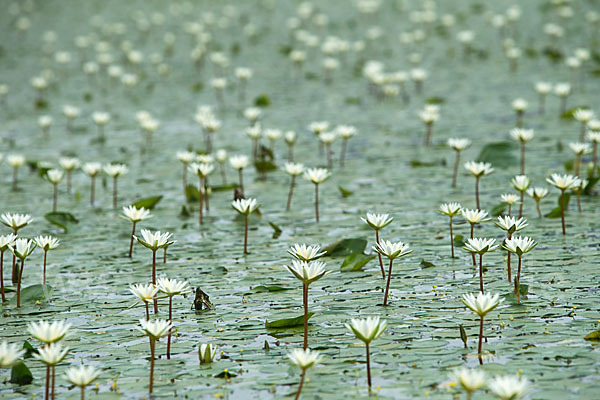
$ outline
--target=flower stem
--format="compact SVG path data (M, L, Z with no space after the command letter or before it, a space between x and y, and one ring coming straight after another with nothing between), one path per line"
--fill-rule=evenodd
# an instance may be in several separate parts
M93 208L94 205L95 191L95 176L91 176L91 180L90 197L90 204Z
M0 285L1 301L4 302L6 301L4 289L3 274L3 261L4 251L0 251Z
M49 398L50 379L50 365L47 365L46 368L46 375L45 394L45 400L48 400Z
M525 175L525 142L521 142L521 175Z
M45 286L46 282L46 269L47 251L49 250L44 249L43 264L43 283Z
M577 154L579 155L576 155L574 166L575 174L577 176L579 176L580 171L581 159L581 155Z
M483 254L479 254L480 258L479 263L479 269L480 285L480 289L481 293L484 293L483 278L483 269L482 262Z
M132 258L132 254L133 244L135 232L136 226L136 222L133 222L132 234L131 234L129 250L129 258Z
M580 197L580 193L579 191L576 195L576 199L577 203L578 211L580 213L582 212L581 201Z
M146 315L146 319L148 322L150 318L149 315L149 307L148 303L144 301L145 305Z
M368 383L369 391L372 385L371 375L370 364L370 358L369 343L365 343L366 347L366 355L367 373Z
M163 263L166 264L167 260L167 247L165 247L163 252Z
M295 183L295 176L293 175L292 174L291 181L288 196L286 208L286 211L289 211L291 206L292 197Z
M388 272L387 279L386 288L385 292L383 305L386 306L387 306L387 302L389 293L389 288L390 286L392 269L393 259L390 259L389 269Z
M536 207L539 219L540 218L542 218L542 215L540 207L540 200L536 200Z
M509 251L507 251L507 265L508 277L508 281L511 282L511 252ZM509 239L510 240L512 236L512 233L508 232L507 233L507 239Z
M382 274L382 278L385 279L385 272L382 259L381 253L377 252L379 260L381 272ZM379 244L379 230L375 230L376 234L376 243Z
M473 239L474 237L474 225L475 224L471 223L470 232L470 238ZM476 267L476 262L475 253L471 253L472 255L472 262L474 267Z
M57 184L53 184L53 204L52 211L55 212L56 212L57 208L57 203L58 189Z
M155 340L152 338L150 338L150 345L151 355L150 366L149 387L149 394L152 395L153 391L153 384L154 368L155 348Z
M248 229L248 215L244 215L244 226L244 254L248 254L247 247Z
M17 287L17 307L20 307L21 304L20 299L21 286L22 280L22 276L24 268L24 259L21 259L21 267L19 273Z
M117 207L117 185L118 179L116 175L113 179L113 209L116 209Z
M301 378L297 392L295 398L295 400L298 400L300 397L301 392L305 378L306 371L304 368L302 371Z
M171 329L169 332L167 343L167 359L170 359L170 355L171 335ZM169 296L169 317L168 321L172 323L172 301L173 297L171 296Z
M342 147L340 157L340 167L342 168L344 167L346 151L347 149L347 140L349 140L345 138L343 139L342 140Z
M319 221L319 207L318 202L319 204L318 189L318 184L315 184L315 214L317 224Z
M18 173L18 168L16 167L13 168L12 187L12 191L17 191Z
M431 123L427 123L426 126L425 145L428 146L431 144L431 140L433 124Z
M518 271L517 275L515 279L515 293L517 296L518 300L518 304L520 304L520 276L522 261L522 256L518 256Z
M203 189L204 185L203 180L201 177L199 180L198 192L199 202L199 224L202 225L203 223L203 203L204 191Z
M152 281L153 285L156 285L156 250L153 250L152 263ZM158 309L157 298L154 298L154 314L158 314Z
M187 163L183 163L183 170L182 179L183 189L184 199L188 198L187 197L186 193L187 191L187 171L188 165Z
M564 199L565 195L565 189L561 190L561 198L560 196L561 204L561 217L562 231L563 235L566 235L565 219L564 215L565 201Z
M482 364L483 364L482 357L482 346L483 332L484 316L480 316L480 325L479 334L478 349L478 353L479 363Z
M85 400L85 386L82 386L81 389L81 400Z
M452 216L450 216L449 229L450 227L450 234L451 252L451 257L454 258L455 258L454 246L453 239L453 231L452 220Z
M244 191L243 174L242 169L238 169L239 182L239 186L242 196L244 196Z
M303 284L303 296L304 318L304 340L303 347L305 351L308 347L308 286L305 284Z
M521 191L520 194L520 202L519 213L519 217L520 219L523 215L524 200L524 196L525 192L523 191Z
M66 171L66 179L67 193L71 194L71 187L72 169L71 171L70 169Z
M457 151L456 154L456 159L454 165L453 173L452 186L454 189L456 186L458 170L460 159L460 151Z
M479 177L476 177L475 186L476 206L479 211L480 209L479 192Z
M55 398L55 365L52 365L51 368L51 376L52 374L51 381L51 399L54 400Z

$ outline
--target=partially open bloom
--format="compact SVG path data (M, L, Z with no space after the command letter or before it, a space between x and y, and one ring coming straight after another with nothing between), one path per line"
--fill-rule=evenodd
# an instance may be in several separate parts
M491 174L494 170L490 163L470 161L464 164L465 169L469 171L474 177L479 177Z
M155 297L159 290L159 288L152 284L138 284L136 285L131 285L129 289L132 294L145 303L149 303L153 301Z
M579 185L580 181L578 177L571 175L562 175L553 173L550 177L546 179L548 183L554 186L563 191Z
M590 121L594 116L594 112L592 110L579 108L578 109L574 111L573 116L577 121L586 123Z
M16 231L17 231L26 226L34 220L30 215L26 214L18 214L6 213L1 216L0 222L6 226Z
M290 360L293 364L297 366L304 371L305 370L314 366L319 363L322 359L318 351L313 351L309 349L304 350L302 349L295 349L288 353L287 355Z
M72 384L81 388L85 387L92 383L93 381L97 379L101 372L92 366L87 366L81 365L78 367L71 367L65 372L65 376L67 380Z
M495 245L496 239L478 238L468 238L465 244L464 249L472 253L476 253L482 255L487 252L491 252L499 247L499 245Z
M116 178L125 174L128 172L128 168L126 165L122 164L109 164L104 167L104 172L111 177Z
M291 248L287 250L290 255L297 259L301 261L308 262L315 260L320 257L327 253L325 251L319 251L321 250L320 246L316 245L312 246L312 245L307 246L306 244L294 244Z
M331 271L325 271L325 263L319 261L311 262L307 262L303 261L293 260L291 266L286 265L285 267L298 279L304 283L302 284L308 285L320 279L326 275Z
M488 384L489 389L499 398L502 400L515 400L524 396L529 386L528 380L522 377L512 376L497 376L491 380Z
M199 359L201 364L209 363L213 362L214 359L216 355L216 352L217 348L211 344L201 344L198 351Z
M522 143L526 143L533 139L534 135L534 133L533 129L514 128L510 132L510 136L514 139Z
M528 105L528 102L525 100L521 98L517 98L511 103L512 109L518 112L523 112L527 109Z
M510 206L519 202L519 196L515 194L511 193L501 194L501 198L503 202L508 204Z
M236 156L231 156L229 160L230 164L234 169L239 170L243 169L247 167L249 163L249 160L247 156L243 155L234 155Z
M377 316L373 317L368 317L365 319L352 319L349 325L347 322L344 326L360 340L366 344L368 344L375 339L379 338L385 331L387 327L387 320L382 320Z
M537 201L541 200L547 196L549 192L546 188L540 187L535 187L527 190L526 193L532 198Z
M64 321L55 321L51 323L45 321L41 321L38 323L33 322L28 325L28 332L35 338L41 342L47 344L51 344L57 342L61 340L68 334L71 324L67 323Z
M70 157L59 158L59 164L64 170L68 171L72 171L72 170L77 168L81 165L79 159Z
M123 206L123 213L122 218L129 220L134 223L136 223L151 217L150 211L142 207L139 209L132 205L128 206Z
M100 163L96 162L87 162L89 163L85 163L82 167L82 169L88 176L92 177L95 177L102 170L102 166Z
M162 233L159 231L153 232L149 230L143 229L141 231L142 238L134 236L135 239L144 246L154 251L160 248L168 247L170 245L174 243L174 241L168 240L172 237L172 233L166 232Z
M32 354L43 363L49 366L54 366L61 362L66 356L70 348L64 347L59 343L53 343L53 344L42 347L38 349L38 353Z
M34 240L36 246L44 250L45 251L52 250L60 246L60 241L56 237L39 235L39 236L35 237Z
M538 244L531 238L526 236L524 237L519 236L517 237L513 237L509 239L506 239L502 245L504 249L520 256L528 252L534 248Z
M485 387L486 381L486 376L484 372L480 370L476 369L469 369L464 367L456 370L451 373L450 378L457 381L463 389L468 393L472 393Z
M175 279L170 279L162 277L157 280L157 289L161 292L165 294L170 297L177 295L185 295L192 292L189 283L186 281L179 281Z
M487 212L483 210L467 209L462 209L461 212L465 219L471 224L476 224L489 220L489 218L486 218L488 214Z
M453 217L457 215L462 212L462 207L459 203L453 202L449 203L445 203L440 205L439 210L441 213L450 217Z
M30 240L22 238L19 238L14 241L14 243L8 247L14 255L18 258L22 260L28 257L34 250L36 246L33 240Z
M319 184L325 181L331 174L327 169L323 168L310 168L304 171L304 177L308 180L315 184Z
M531 182L530 181L528 177L524 175L518 175L513 178L511 182L512 186L518 191L520 192L524 192L529 187Z
M21 348L16 344L9 344L5 341L0 343L0 368L10 368L14 364L15 364L17 360L25 354L25 350Z
M494 222L499 228L512 234L513 233L521 230L528 226L526 219L522 218L517 218L510 216L499 216L497 221Z
M292 176L298 176L302 174L304 170L304 168L303 164L299 163L287 162L284 166L284 168L285 172Z
M366 213L366 219L363 217L361 217L361 220L366 223L372 228L376 230L380 230L389 224L393 221L393 217L390 217L389 214L384 214Z
M194 161L196 157L196 154L192 152L186 151L178 151L176 154L176 158L181 162L184 164L188 164Z
M471 140L463 138L451 138L447 140L447 145L453 149L454 151L459 152L465 149L471 145Z
M163 337L168 335L173 326L171 322L166 320L158 319L154 320L150 320L140 319L139 322L141 327L136 328L145 335L149 337L153 340L157 340Z
M569 147L575 154L580 156L583 155L590 153L592 149L590 145L591 144L579 142L571 142L573 143L569 143Z
M260 206L255 198L249 198L247 199L237 199L232 202L232 207L239 213L243 215L247 216L256 210Z
M392 242L387 240L383 240L376 244L372 248L377 252L389 258L389 259L393 259L404 256L411 253L414 250L409 249L409 245L402 242Z
M468 308L481 317L483 317L488 313L497 307L504 299L500 299L498 294L483 293L479 292L476 296L472 294L466 294L462 296L461 300Z
M110 120L110 114L106 112L102 112L98 111L92 113L92 118L95 124L102 126L102 125L106 125Z

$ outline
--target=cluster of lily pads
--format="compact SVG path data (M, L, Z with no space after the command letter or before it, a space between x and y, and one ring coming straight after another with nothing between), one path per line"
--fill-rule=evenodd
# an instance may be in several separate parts
M253 217L262 217L261 205L297 216L301 199L293 200L298 178L303 177L315 210L297 217L319 230L323 210L332 218L341 214L334 204L323 204L322 184L344 171L363 176L370 171L351 170L353 160L367 155L366 136L379 141L375 115L367 130L340 117L336 123L323 118L302 116L302 131L291 129L292 123L276 122L267 110L271 100L265 95L249 101L257 77L271 79L267 72L238 63L237 50L226 51L218 36L241 22L239 46L269 51L256 45L263 33L249 18L255 11L236 3L223 5L217 14L206 12L198 20L187 17L197 9L191 2L177 1L169 5L168 12L136 13L128 23L105 21L100 15L90 19L89 33L76 36L71 44L60 42L55 31L46 31L40 41L46 67L29 80L37 113L35 138L58 154L40 161L12 144L0 157L10 168L10 182L5 187L10 205L3 205L0 221L7 229L0 236L0 289L3 311L17 315L22 306L23 281L37 279L27 266L39 255L41 288L61 273L52 268L47 280L47 253L70 241L69 234L25 236L23 230L43 215L20 214L30 206L13 202L9 196L22 192L28 197L33 185L48 181L52 186L44 219L66 230L63 219L78 222L72 213L80 210L81 173L89 179L89 212L107 219L119 217L131 223L118 255L133 260L136 243L147 249L148 279L129 285L132 314L140 312L129 325L150 341L148 396L154 396L155 361L163 353L156 345L165 337L165 358L169 360L187 309L178 300L194 292L191 281L168 262L168 250L174 243L198 246L174 232L139 227L161 210L152 210L162 197L183 199L182 218L198 213L194 228L205 235L220 227L224 217L243 219L243 231L220 245L223 253L238 245L242 260L271 246L248 241ZM334 91L351 75L358 76L376 107L392 104L402 108L418 102L418 111L412 115L420 126L415 147L429 155L439 147L453 151L452 168L434 171L446 177L456 199L446 199L437 211L449 218L450 260L471 270L480 290L453 298L478 317L477 358L480 366L494 354L483 350L485 321L491 312L511 302L526 303L525 260L542 239L521 235L529 225L547 218L561 218L560 231L566 240L570 197L575 196L578 213L583 213L581 196L592 195L600 176L598 161L600 123L591 107L567 107L586 88L589 66L598 56L598 44L574 48L557 68L570 80L552 83L537 79L506 104L511 123L505 123L504 135L518 146L518 171L501 191L493 191L501 205L487 209L485 178L501 168L483 159L462 160L463 152L479 141L447 134L445 107L439 98L431 97L438 72L426 59L430 37L455 38L464 66L471 66L487 57L485 46L462 12L443 12L442 1L426 0L417 5L402 1L393 7L382 0L357 0L349 26L361 26L360 37L344 38L328 33L334 24L318 2L300 2L284 24L289 37L282 49L291 84L302 85L305 79L315 80ZM372 252L360 269L373 259L377 266L367 274L381 275L381 312L357 311L343 326L364 345L368 391L372 395L371 347L374 340L396 328L379 314L391 314L399 260L423 249L406 234L413 247L382 235L398 213L408 212L409 204L402 204L399 212L367 213L360 219L375 231ZM40 346L0 342L0 368L11 368L11 375L30 373L23 360L33 357L45 366L44 399L55 399L57 367L72 354L63 340L78 333L70 322L44 319L21 326ZM202 79L193 91L211 90L185 118L193 123L195 135L187 149L167 136L181 127L158 118L159 111L142 110L146 87L177 74L180 47L188 50L185 60ZM288 249L291 263L280 258L279 265L302 283L303 348L284 345L288 360L302 371L295 398L300 399L309 369L326 361L327 342L309 341L309 286L335 273L320 259L329 253L319 245L295 244ZM490 377L482 367L453 369L439 387L459 387L469 400L482 389L503 400L525 397L533 385L521 374ZM526 157L541 137L534 118L555 118L547 111L555 105L560 118L574 121L563 134L574 157L563 160L566 173L543 171ZM480 17L495 30L511 76L518 76L526 44L518 32L523 18L520 5ZM398 34L397 43L405 51L408 68L399 69L387 61L386 31L376 24L388 7L407 14L412 28ZM126 112L97 104L93 110L72 100L63 102L59 112L50 108L62 85L72 79L87 88L84 100L95 95L124 100L138 110ZM88 360L65 370L64 381L79 388L83 400L86 387L108 372ZM177 195L164 190L159 196L130 203L134 180L150 180L160 188L159 173L177 181ZM36 8L34 1L13 2L7 9L16 33L24 37L30 31ZM83 151L67 155L56 150L62 137L73 138L88 131L96 132L88 145L104 155L89 161ZM124 132L137 139L140 163L114 161ZM196 343L199 364L204 365L225 360L219 343ZM547 0L554 20L568 21L581 11L565 0ZM558 42L571 31L557 22L546 22L542 29L545 39ZM467 207L459 183L463 171L474 178L474 201ZM151 30L162 32L169 18L182 22L175 32L166 29L160 43L149 44L145 38ZM494 271L486 255L500 249L505 254L506 270ZM544 182L559 191L557 207L544 215L541 202L552 193ZM582 18L597 36L600 14L590 10ZM484 283L507 283L509 294L489 293ZM110 209L96 198L97 179L110 197ZM9 85L0 83L0 107L12 101ZM167 154L171 164L163 171L154 165L154 156ZM479 235L493 216L498 235ZM281 203L269 205L267 191L280 194ZM529 92L538 99L537 111L530 110ZM559 48L548 46L548 57L558 57ZM266 1L262 12L271 12L276 3ZM130 181L119 191L119 178L130 176ZM39 174L23 177L24 165ZM461 339L468 348L468 336L461 325ZM239 131L234 133L228 124L236 118ZM264 184L262 193L247 175ZM546 176L543 182L531 182L540 173ZM174 142L178 151L161 147ZM345 100L349 104L363 101L353 97ZM60 192L70 200L59 204ZM548 104L551 93L559 103ZM456 248L464 250L469 257L461 257ZM378 204L368 204L369 209L383 208ZM526 196L532 199L532 207L526 206ZM449 42L448 54L457 51ZM277 173L286 177L284 185ZM348 192L340 186L342 197Z

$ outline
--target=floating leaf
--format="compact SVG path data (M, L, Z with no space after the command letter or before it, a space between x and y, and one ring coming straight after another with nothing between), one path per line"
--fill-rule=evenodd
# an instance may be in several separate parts
M600 330L598 330L590 333L584 337L584 340L591 341L600 341Z
M134 206L139 209L143 207L143 208L147 209L152 210L155 206L163 197L162 195L157 195L159 196L156 196L145 198L138 200L132 204Z
M445 98L439 97L431 97L427 99L426 100L426 104L430 104L437 105L445 103Z
M269 322L267 321L265 324L266 328L271 329L283 329L296 327L303 326L304 322L304 315L293 318L288 318L284 319L276 320ZM307 315L307 319L310 319L314 314L314 312L309 312Z
M375 258L375 256L369 256L362 254L350 254L344 258L342 265L340 267L340 271L348 272L361 271L364 266L371 260Z
M494 168L504 168L513 166L516 162L515 153L518 149L516 143L505 141L500 142L490 143L484 146L476 160L478 161L491 163Z
M435 264L432 263L425 260L426 259L421 259L420 265L424 268L428 268L435 267Z
M11 367L11 373L10 382L14 384L23 385L30 384L33 380L33 376L31 372L28 368L23 361L19 361Z
M367 240L360 238L347 238L332 243L325 248L326 256L346 256L352 254L363 254L365 249L367 245Z
M71 213L65 212L52 212L44 214L44 217L48 222L63 229L66 232L68 232L68 228L73 224L77 224L79 221Z
M261 94L254 99L254 105L258 107L267 107L271 105L271 102L269 98L266 94Z
M23 357L25 359L33 357L33 354L37 354L40 352L32 346L28 341L25 341L23 345L23 349L25 350L25 353Z
M349 196L353 195L353 192L349 190L346 189L340 185L338 188L343 198L349 197Z
M238 376L237 375L237 374L227 370L225 370L213 376L217 378L227 379Z
M462 248L465 244L465 239L463 235L458 234L454 236L454 247L457 248Z
M260 285L253 288L248 292L245 294L251 294L269 292L278 292L288 290L290 290L290 288L277 285Z
M39 284L35 284L22 289L20 294L21 302L22 304L29 303L34 303L38 302L46 303L52 296L53 288L49 285ZM15 296L11 299L11 303L16 303L16 293Z
M273 239L277 239L281 235L282 231L280 227L277 225L271 222L268 222L271 227L272 227L274 231L272 237Z
M439 165L439 162L429 162L418 160L411 160L410 163L411 167L415 168L418 167L430 167L434 166Z
M221 185L211 186L210 188L213 192L228 191L233 190L239 186L240 185L234 184L225 184Z

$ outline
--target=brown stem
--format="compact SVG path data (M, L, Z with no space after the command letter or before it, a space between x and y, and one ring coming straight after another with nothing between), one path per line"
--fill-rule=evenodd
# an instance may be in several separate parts
M511 210L512 204L510 203L508 203L508 208L507 215L510 216L511 216Z
M244 217L245 221L244 226L245 224L244 231L244 254L248 254L247 247L248 229L248 215L245 215Z
M293 145L288 145L288 160L289 162L293 162L294 160Z
M203 202L204 192L203 187L204 185L203 180L200 176L199 180L199 184L198 188L199 194L198 192L199 200L199 224L202 225L203 223Z
M370 363L370 358L369 343L365 343L366 347L366 357L367 371L368 385L369 389L371 388L372 384L371 376Z
M187 163L183 163L183 168L182 179L183 189L184 199L187 199L187 171L188 165Z
M525 142L521 142L521 175L525 175Z
M52 211L55 212L56 212L57 208L57 203L58 189L57 184L53 184L53 204Z
M239 182L239 186L242 196L244 196L244 191L243 174L242 169L238 169Z
M149 387L149 394L152 395L153 391L153 384L154 368L155 348L155 340L152 338L150 338L150 345L151 355L150 366Z
M207 213L210 211L209 202L209 195L208 191L209 185L208 180L208 176L204 178L204 183L203 190L204 188L205 205L205 209Z
M308 347L308 286L305 284L303 284L303 296L304 318L304 338L303 347L305 351Z
M346 153L347 147L347 140L349 140L345 138L343 139L342 140L342 147L340 157L340 167L343 168L344 166Z
M453 239L453 231L452 220L452 216L450 216L449 229L450 227L450 234L451 252L451 257L454 258L455 258L454 246Z
M386 288L385 292L383 305L386 306L387 306L387 302L389 293L389 289L391 280L391 276L393 259L390 259L389 269L388 272L387 279Z
M67 193L71 194L71 187L72 169L71 171L70 169L66 171L66 179Z
M453 173L452 186L454 189L456 186L458 170L460 159L460 151L457 151L456 154L456 159L454 165Z
M82 386L81 389L81 400L85 400L85 386Z
M116 209L117 207L117 183L118 179L116 175L113 179L113 209Z
M524 197L525 192L523 191L521 191L520 194L520 202L519 213L519 217L520 219L523 215Z
M382 259L381 253L377 252L379 260L381 272L382 274L382 278L385 279L385 272ZM376 234L376 243L378 244L380 243L379 238L379 230L375 230Z
M581 125L581 129L579 142L584 142L585 138L585 136L587 129L587 124L586 122L582 122Z
M509 283L511 280L511 252L509 251L507 251L507 263L508 279ZM512 233L508 232L507 233L507 239L511 239L512 237Z
M149 307L148 302L144 301L146 313L146 319L148 322L150 318L149 315Z
M51 399L54 400L55 398L55 365L54 365L52 366L51 367L51 376L52 374L51 381Z
M470 230L470 238L473 239L474 237L474 225L475 224L471 223ZM474 267L476 267L477 264L476 263L475 253L471 253L472 255L472 262Z
M19 273L17 287L17 307L20 307L21 304L20 299L21 286L22 280L22 276L24 268L24 259L21 259L21 267Z
M13 169L12 186L12 191L17 191L18 173L18 167L14 167Z
M221 163L220 166L220 172L223 186L224 185L226 184L226 173L225 168L223 163Z
M579 155L576 155L574 169L575 167L575 175L578 176L579 176L581 161L581 155L577 154Z
M433 124L431 123L426 123L426 127L425 144L427 146L429 146L431 143L432 130Z
M598 154L597 156L598 150L598 144L599 143L595 142L593 144L593 151L592 160L593 164L592 173L592 177L594 177L596 173L597 168L597 164Z
M482 316L480 316L480 325L479 334L478 349L478 353L479 363L482 364L483 364L482 357L482 345L483 333L483 329L484 317Z
M286 211L289 211L291 206L292 197L295 183L295 176L293 175L292 174L291 181L288 196L286 208Z
M134 221L133 224L132 232L130 240L129 253L129 258L132 258L132 254L134 238L136 226L137 221Z
M95 176L91 176L91 180L90 199L90 204L93 208L94 205L95 191Z
M565 203L564 199L565 195L565 189L561 190L561 217L562 231L563 235L566 235L565 219L564 214Z
M318 199L319 201L318 194L318 184L315 184L315 214L317 224L319 221L319 212Z
M306 371L304 368L302 371L301 378L297 392L295 398L295 400L298 400L300 397L301 392L305 378Z
M578 211L580 214L582 211L581 202L580 198L580 194L579 191L576 195L576 196Z
M515 294L517 294L518 298L518 302L520 305L520 277L522 261L522 257L521 254L518 258L518 271L517 276L515 282Z
M172 334L170 329L167 342L167 359L170 359L170 352L171 338ZM172 323L172 301L173 297L171 296L169 296L169 317L168 321Z
M167 260L167 247L165 247L163 252L163 263L166 264Z
M152 281L153 285L156 285L156 250L153 250L152 263ZM154 301L154 314L158 314L158 308L157 299L155 296Z
M477 209L480 210L479 193L479 177L476 177L475 187L476 205Z
M43 283L45 286L46 282L46 269L47 251L49 250L44 249L43 264Z
M1 301L4 302L6 301L4 289L3 274L3 260L4 252L5 250L1 251L0 252L0 285Z
M45 400L48 400L49 398L50 379L50 365L47 365L46 368L46 375L45 394Z
M480 289L481 293L484 293L483 278L483 269L482 262L483 254L479 254L480 258L479 263L479 269L480 285Z

